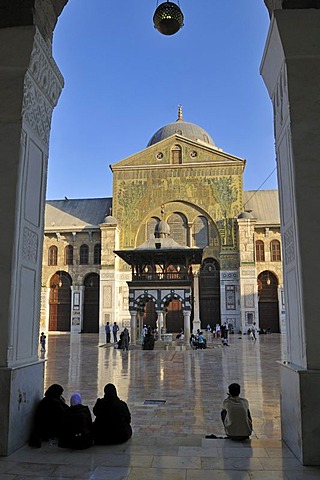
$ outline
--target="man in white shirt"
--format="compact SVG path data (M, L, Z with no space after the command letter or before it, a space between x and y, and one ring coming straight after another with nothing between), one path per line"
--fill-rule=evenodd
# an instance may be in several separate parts
M236 383L232 383L228 388L229 391L228 396L223 402L221 416L227 437L233 440L247 440L252 433L252 421L248 401L244 398L239 397L241 386Z

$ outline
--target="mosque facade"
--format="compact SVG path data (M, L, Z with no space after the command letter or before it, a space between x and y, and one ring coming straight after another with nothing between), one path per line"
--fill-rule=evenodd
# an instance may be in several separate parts
M246 161L217 147L209 134L202 128L183 119L181 106L177 120L159 129L151 138L145 149L111 166L113 174L113 198L70 199L47 201L46 206L43 257L41 309L41 328L49 331L98 332L104 340L104 324L117 322L120 328L129 327L133 338L139 335L144 322L171 334L182 328L190 332L206 326L227 323L232 331L245 333L254 324L263 331L284 332L285 321L279 205L277 190L255 191L243 191L243 177Z

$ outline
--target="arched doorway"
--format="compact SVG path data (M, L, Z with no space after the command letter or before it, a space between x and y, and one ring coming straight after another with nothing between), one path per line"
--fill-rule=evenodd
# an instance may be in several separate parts
M58 271L51 277L50 284L49 307L49 331L70 331L71 319L71 290L72 280L69 274L63 271Z
M174 300L171 300L167 307L166 322L166 329L168 333L171 333L178 332L184 327L184 323L182 306L181 301L177 299L172 299Z
M275 333L280 333L279 322L279 313L278 290L278 282L276 277L271 271L266 271L261 273L258 277L258 290L259 302L258 306L259 310L259 325L261 329L265 329Z
M100 278L98 274L94 273L90 273L85 277L84 282L85 289L84 292L83 319L82 333L99 333L99 290Z
M156 326L157 314L155 308L155 304L152 300L148 300L148 301L145 305L144 310L143 323L148 326L150 326L153 330Z
M212 326L216 324L220 324L220 267L217 261L211 257L204 260L200 269L199 287L200 307L200 311L201 327L204 328L208 323Z

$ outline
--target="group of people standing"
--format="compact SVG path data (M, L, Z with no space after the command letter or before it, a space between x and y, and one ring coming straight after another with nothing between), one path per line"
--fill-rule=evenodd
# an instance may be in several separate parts
M110 323L111 322L107 322L105 326L106 341L107 345L111 343L111 331L112 331L115 348L121 349L124 351L128 351L129 349L130 339L129 330L125 327L123 331L120 333L120 337L118 341L118 337L119 327L115 321L111 328Z
M37 406L35 414L33 427L29 441L29 445L35 447L41 447L41 441L57 440L59 448L86 449L95 444L104 445L125 443L132 436L131 415L127 404L118 397L116 387L112 384L107 384L104 388L104 397L97 399L93 409L95 418L93 422L89 407L82 404L80 393L74 393L70 399L70 407L63 398L63 387L58 384L53 384L46 391L44 397Z

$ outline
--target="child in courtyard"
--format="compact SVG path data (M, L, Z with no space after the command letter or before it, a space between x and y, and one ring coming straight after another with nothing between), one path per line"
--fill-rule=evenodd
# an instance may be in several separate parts
M40 338L39 343L40 341L40 348L41 352L45 352L46 350L46 334L45 336L44 332L41 332Z

